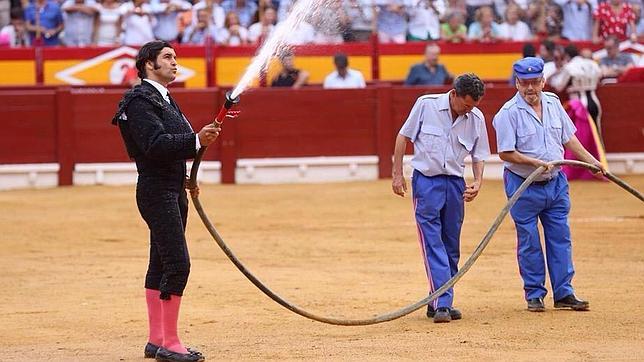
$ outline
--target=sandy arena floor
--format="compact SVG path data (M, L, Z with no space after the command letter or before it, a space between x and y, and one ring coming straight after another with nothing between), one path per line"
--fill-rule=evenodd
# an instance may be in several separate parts
M235 269L210 238L191 206L188 234L192 259L192 272L185 296L180 323L183 341L201 350L211 360L499 360L644 360L644 204L611 183L585 182L571 184L573 207L571 218L578 295L591 301L591 312L554 311L549 294L546 313L527 313L516 262L514 227L508 217L474 268L457 284L455 305L463 311L465 319L437 326L425 317L424 309L390 323L364 327L336 327L308 320L289 312L263 295ZM0 361L143 361L142 348L148 335L142 283L147 261L147 229L136 210L133 186L121 187L67 187L54 189L0 192L0 284L3 290L0 299ZM391 194L389 181L314 185L242 186L203 185L202 200L210 216L233 250L261 279L292 302L320 314L351 318L364 318L394 310L423 298L427 289L409 197L402 199ZM487 180L478 199L467 206L462 238L462 258L464 262L505 203L501 182ZM644 176L624 178L639 190L644 192Z

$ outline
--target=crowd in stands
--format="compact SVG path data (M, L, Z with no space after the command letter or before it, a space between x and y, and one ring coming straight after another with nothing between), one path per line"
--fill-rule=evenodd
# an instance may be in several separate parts
M290 29L288 42L295 45L311 43L337 43L368 40L375 33L381 43L440 40L456 43L470 41L483 42L543 40L602 41L613 35L619 40L637 40L638 35L644 35L641 0L320 0L315 2L315 10L295 29ZM125 45L136 46L156 38L177 43L202 45L208 42L232 46L258 44L283 23L297 0L142 0L0 0L0 46L64 45L72 47Z

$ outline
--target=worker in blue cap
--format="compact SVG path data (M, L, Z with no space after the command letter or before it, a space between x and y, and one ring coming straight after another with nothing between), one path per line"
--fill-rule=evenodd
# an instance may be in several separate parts
M568 224L570 205L567 179L559 167L552 167L548 162L564 159L564 147L570 150L582 161L595 165L605 174L605 168L581 144L575 135L576 129L556 94L542 91L545 84L543 73L544 61L535 57L526 57L514 63L513 67L517 92L499 111L494 118L493 125L497 134L497 151L504 164L504 185L506 194L509 199L530 174L542 165L547 169L524 192L510 211L517 233L517 252L520 275L523 279L527 309L534 312L545 311L544 298L547 293L545 286L545 271L547 266L553 291L554 308L569 308L573 310L589 310L589 302L577 298L571 283L574 273L570 228ZM545 238L546 256L544 261L537 221L542 223Z

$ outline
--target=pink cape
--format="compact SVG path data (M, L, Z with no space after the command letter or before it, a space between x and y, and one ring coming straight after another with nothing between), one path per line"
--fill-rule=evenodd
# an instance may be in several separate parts
M585 149L597 159L606 167L606 162L604 150L600 142L599 135L596 129L594 122L584 105L577 98L569 101L566 107L567 113L573 122L577 130L575 134ZM566 166L562 166L563 170L569 180L599 180L591 172L584 168ZM566 149L564 155L564 159L577 160L572 151Z

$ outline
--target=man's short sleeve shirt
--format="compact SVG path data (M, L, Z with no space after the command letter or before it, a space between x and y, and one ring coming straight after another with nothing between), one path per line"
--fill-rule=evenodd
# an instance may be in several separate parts
M410 139L414 146L414 155L411 163L412 167L427 176L450 175L462 177L464 173L464 163L466 156L470 155L474 162L485 161L490 154L487 133L483 114L476 108L453 121L449 103L449 93L443 94L433 94L422 96L417 100L399 133Z

